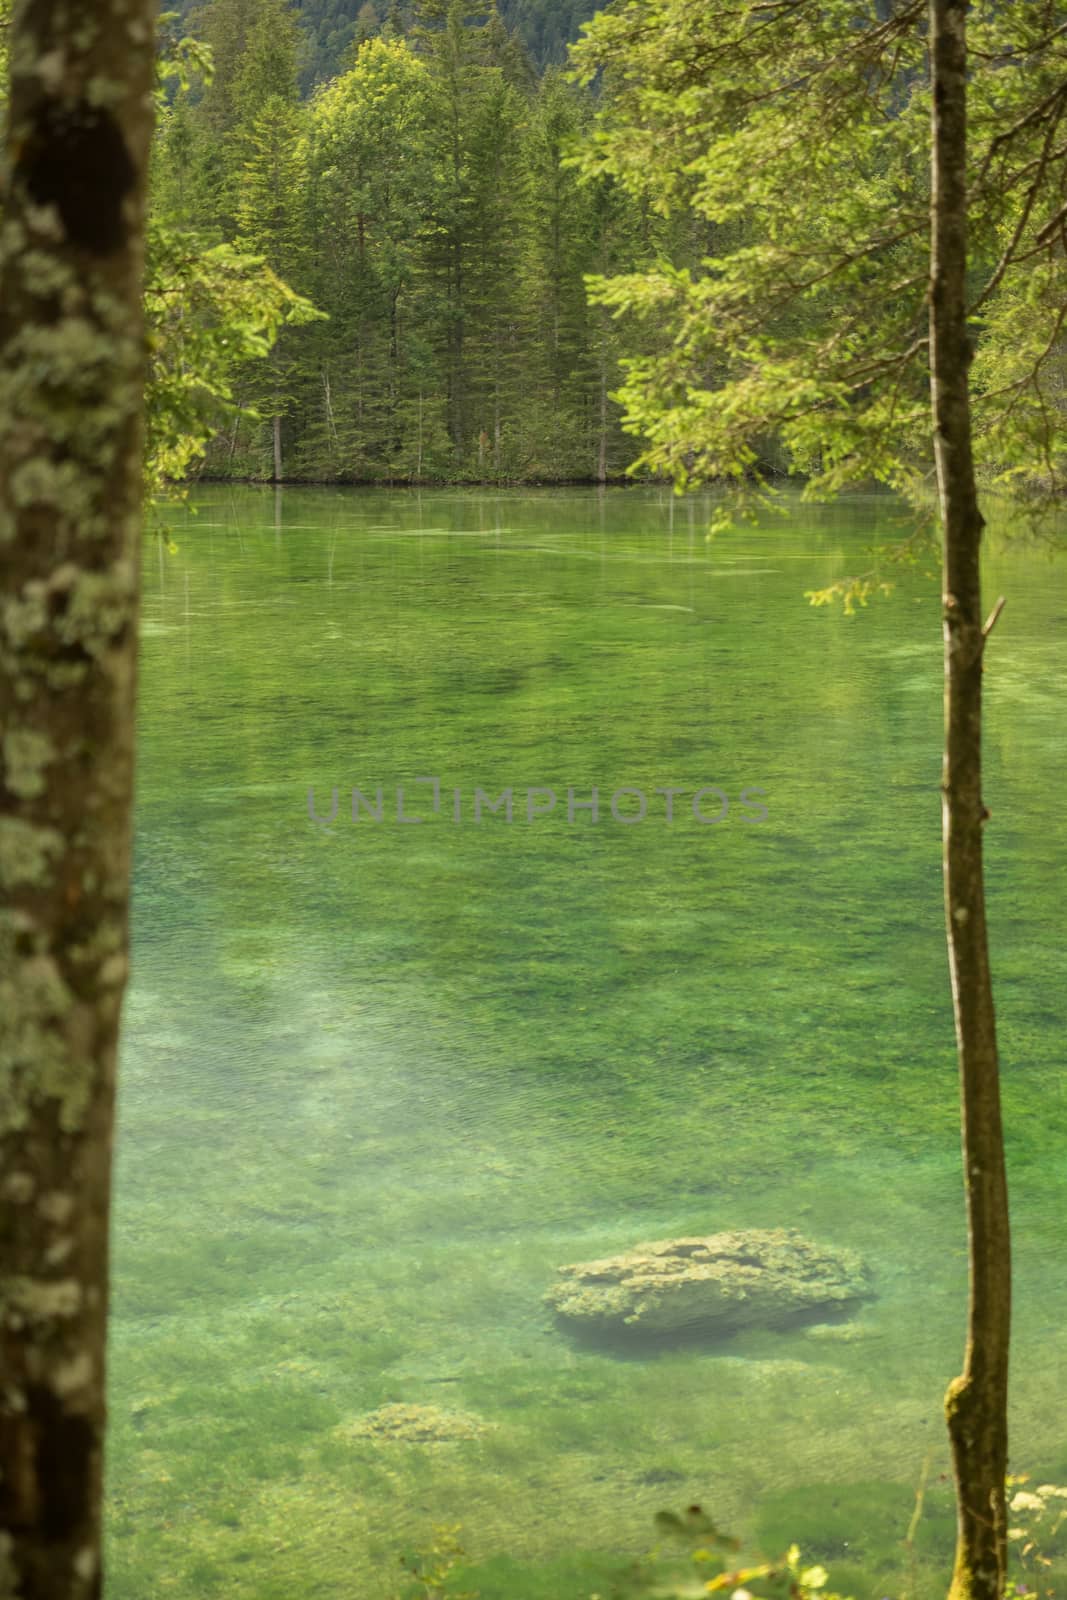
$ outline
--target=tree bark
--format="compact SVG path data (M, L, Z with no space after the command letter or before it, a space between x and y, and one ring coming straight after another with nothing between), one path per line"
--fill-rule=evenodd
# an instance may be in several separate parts
M142 477L144 192L153 109L155 6L152 0L19 0L13 19L0 289L0 721L0 1018L0 1488L0 1597L27 1600L96 1600L102 1590L100 1543L113 1085L120 1006L127 972L127 921Z
M946 922L961 1086L962 1142L969 1239L969 1308L964 1370L949 1386L945 1403L956 1481L959 1532L949 1600L999 1600L1004 1591L1006 1560L1007 1405L1011 1284L1009 1218L1000 1103L995 1018L987 940L982 855L985 810L981 788L982 675L984 647L979 564L982 527L973 462L969 394L970 347L966 314L967 226L967 79L966 0L930 0L930 42L933 103L930 331L932 404L943 541L943 622L945 657L945 740L942 791Z

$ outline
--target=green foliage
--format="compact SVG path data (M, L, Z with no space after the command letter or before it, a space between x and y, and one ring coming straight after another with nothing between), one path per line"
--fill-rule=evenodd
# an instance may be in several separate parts
M242 369L269 358L282 329L308 322L318 315L308 300L288 287L259 252L209 240L185 221L197 178L195 134L187 112L189 99L199 85L214 83L213 50L193 37L172 35L177 13L168 11L160 19L165 43L159 64L156 145L153 158L152 206L147 233L144 295L149 367L146 395L144 472L147 498L159 497L195 471L209 442L225 421L250 410L248 399L235 400L235 384ZM6 32L11 0L0 0L0 106L6 95Z
M281 418L286 475L311 478L559 478L619 473L634 451L621 436L616 364L623 353L625 430L641 440L636 470L732 486L717 522L760 509L776 472L801 474L811 500L871 479L928 500L931 471L926 334L929 109L920 3L835 0L818 7L632 0L595 18L575 52L577 87L549 71L537 84L506 10L474 11L461 0L425 0L418 16L399 6L212 0L188 15L217 65L204 87L178 81L163 116L155 186L158 215L211 243L232 242L330 314L330 325L285 330L267 364L244 367L234 387L245 417ZM1061 247L1062 79L1067 42L1048 25L1048 5L992 5L974 7L973 139L974 397L979 465L989 485L1042 505L1057 492L1064 451L1064 252ZM205 467L221 474L270 474L270 446L260 421L214 439ZM863 573L837 587L850 605L862 605L881 580ZM297 90L337 71L344 52L350 67L301 107Z
M6 98L6 91L8 64L8 36L11 16L12 0L0 0L0 109L2 109Z
M427 67L402 40L373 40L361 46L354 67L316 97L310 112L310 234L322 243L310 272L316 298L333 319L327 336L307 352L319 373L318 396L305 407L302 458L334 476L375 476L380 469L417 477L440 448L440 434L433 409L430 334L420 300L420 231L434 194L435 170L426 146L431 86ZM409 402L422 390L428 399L420 420Z
M951 1495L943 1489L928 1495L924 1473L910 1527L902 1539L908 1492L903 1486L880 1484L832 1485L789 1491L766 1503L759 1519L758 1536L764 1547L786 1544L784 1555L772 1561L757 1555L738 1561L743 1542L723 1532L698 1504L680 1513L663 1509L653 1518L660 1542L638 1561L614 1567L609 1580L615 1596L655 1595L658 1600L694 1600L702 1594L729 1594L736 1600L840 1600L829 1587L828 1561L862 1600L900 1585L899 1558L886 1554L903 1545L915 1554L946 1561L951 1548L955 1514ZM1046 1483L1030 1491L1026 1475L1010 1478L1012 1525L1008 1535L1025 1577L1011 1588L1015 1598L1040 1593L1048 1600L1057 1592L1049 1583L1053 1566L1067 1554L1067 1489ZM468 1566L458 1524L436 1526L429 1551L400 1558L415 1583L405 1591L404 1600L477 1600L480 1592L456 1588ZM504 1579L504 1592L528 1592L537 1574L523 1570ZM805 1546L816 1554L815 1560L801 1558L801 1545L789 1532L802 1532ZM492 1579L494 1562L481 1569Z
M150 378L146 396L146 490L152 496L193 473L221 420L240 415L234 396L235 374L243 363L268 357L280 330L315 315L307 301L288 288L262 260L223 243L204 250L194 238L154 222L150 227L146 268L145 300L150 354Z
M657 1600L694 1600L701 1595L730 1594L737 1600L841 1600L828 1589L829 1576L823 1564L802 1562L800 1547L793 1542L777 1561L754 1557L741 1563L734 1559L742 1549L741 1541L723 1533L699 1505L690 1505L684 1512L660 1511L654 1519L660 1542L648 1554L625 1566L616 1566L609 1579L614 1596L655 1596ZM437 1525L429 1552L401 1557L401 1564L416 1582L405 1590L402 1600L479 1600L479 1591L457 1589L465 1563L465 1552L459 1539L460 1525ZM520 1580L513 1576L511 1583L526 1594L528 1574ZM603 1600L599 1591L588 1600Z
M681 1557L673 1557L659 1546L633 1568L627 1588L633 1595L654 1594L658 1600L685 1600L702 1595L726 1593L749 1600L838 1600L827 1591L828 1575L823 1565L802 1563L799 1546L793 1543L779 1559L769 1561L757 1556L741 1563L733 1559L742 1548L740 1541L723 1533L699 1505L691 1505L681 1514L663 1510L654 1519L661 1538L684 1551Z
M188 116L188 101L197 84L215 85L215 60L212 48L185 36L172 42L161 60L156 149L153 170L153 183L145 266L145 308L149 355L149 379L146 394L145 480L148 497L159 496L195 472L209 442L225 421L255 411L250 394L235 400L235 383L249 364L278 363L274 354L282 329L311 321L319 315L306 298L291 290L265 258L267 249L284 266L290 265L282 246L284 227L277 219L282 200L267 208L269 181L292 181L292 139L269 139L272 110L287 118L288 109L281 97L267 98L252 129L242 198L257 222L251 239L238 248L226 242L212 243L181 219L189 189L195 182L195 135ZM245 83L251 82L253 61L242 70ZM176 15L169 12L162 20L165 27Z
M734 482L742 508L761 478L761 442L772 433L812 499L873 479L921 498L931 467L927 357L929 101L924 66L923 5L905 2L886 9L862 0L830 0L818 7L735 4L733 0L632 0L595 18L574 53L581 82L604 73L607 99L582 164L592 175L610 175L665 215L684 210L707 223L708 247L695 269L666 258L647 271L593 276L595 302L659 335L655 349L625 361L626 427L645 441L641 462L685 485L710 478ZM1047 6L984 4L973 7L971 239L979 352L975 373L980 464L994 483L1050 489L1057 485L1065 447L1061 328L1067 305L1060 198L1067 152L1057 137L1064 112L1062 81L1067 45Z
M228 243L243 257L260 257L271 272L330 318L314 326L289 316L265 359L236 361L229 377L235 409L208 445L203 470L214 475L370 481L500 481L603 477L623 471L630 453L611 394L617 380L618 333L607 313L588 307L583 275L650 260L667 237L681 241L686 230L653 218L612 179L587 183L562 161L590 122L592 99L551 72L538 84L524 49L496 9L427 0L418 16L364 10L347 47L348 68L301 104L296 91L308 66L296 19L308 13L275 0L213 0L188 15L214 65L201 88L190 74L173 78L161 116L154 185L156 217L206 248Z
M872 480L928 500L930 460L926 347L928 104L919 0L884 8L864 0L772 9L725 0L633 0L598 16L575 51L577 86L548 71L538 84L503 11L476 12L462 0L425 0L421 13L365 5L359 15L271 0L212 0L189 15L216 64L204 86L177 80L162 119L156 173L157 214L209 244L234 243L331 316L329 326L286 328L267 363L243 367L233 389L247 423L214 439L206 465L211 473L270 475L272 452L262 419L280 418L286 475L308 478L490 480L610 476L630 459L615 398L623 352L625 430L641 440L638 468L689 483L716 478L734 490L718 521L763 505L763 487L781 470L803 475L809 499ZM1042 23L1048 5L975 8L973 241L977 354L973 371L980 466L989 484L1042 502L1057 491L1063 456L1065 271L1056 200L1066 158L1058 140L1065 40ZM309 83L308 26L343 32L348 68L301 106L297 87ZM840 591L861 605L880 581L862 574Z
M294 0L291 11L299 26L299 80L302 93L309 94L350 67L353 52L369 37L407 32L414 19L415 6L408 0L313 0ZM581 26L596 10L595 0L502 0L500 11L502 22L518 39L538 70L564 62L568 45L577 37ZM195 19L201 0L177 0L182 20Z
M928 1573L950 1566L955 1528L955 1507L949 1487L940 1483L929 1489L923 1477L909 1526L909 1503L913 1497L906 1484L871 1482L809 1484L781 1491L763 1502L756 1523L756 1537L763 1548L780 1548L785 1541L794 1541L833 1571L837 1583L861 1600L879 1600L889 1592L903 1592L915 1600L915 1569L918 1564ZM901 1587L906 1554L910 1568L906 1587Z

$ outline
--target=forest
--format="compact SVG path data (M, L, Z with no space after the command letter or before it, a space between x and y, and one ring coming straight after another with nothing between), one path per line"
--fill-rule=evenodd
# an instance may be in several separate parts
M765 230L781 189L716 195L685 148L707 115L696 101L694 130L684 135L661 110L662 158L611 131L633 114L649 120L649 97L635 98L631 67L606 26L560 66L557 58L583 18L477 9L465 0L361 10L348 24L285 0L214 0L167 15L166 78L154 142L148 305L156 346L157 475L276 481L398 484L604 482L643 473L684 479L701 446L635 455L680 383L716 389L718 358L688 334L687 283L698 328L708 265L731 256L770 283L788 262L783 243ZM1057 472L1050 399L1062 382L1061 342L1033 343L1058 300L1050 219L1022 279L1008 269L1029 226L1028 185L1054 187L1058 156L1040 140L1055 129L1055 55L1031 55L1034 89L1017 133L1007 127L1014 89L998 95L993 62L1012 59L995 28L981 58L992 63L978 104L991 136L972 237L972 275L990 279L974 329L976 435L989 481L1025 489L1017 445L1038 461L1037 481ZM905 213L899 198L912 182L913 103L893 107L889 138L871 139L857 121L848 160L858 163L863 182L842 192L839 225L863 238L849 287L875 327L895 303L905 324L915 311L909 260L924 223L922 208ZM892 469L857 445L853 426L843 441L852 474L913 483L930 469L928 447L913 432L912 374L902 368L892 410ZM793 441L786 423L745 429L753 463L774 475L826 457L826 439ZM824 312L816 281L789 296L794 344L817 346ZM685 90L687 69L639 42L670 94ZM920 68L903 50L891 73L905 87ZM882 299L881 263L900 265L890 304ZM837 378L862 398L866 374L844 368ZM793 217L810 250L823 248L802 217ZM657 360L664 377L650 412L647 401ZM732 476L735 462L693 476ZM891 10L882 26L890 43L897 23ZM669 353L686 340L683 367ZM869 232L881 207L881 240ZM1026 31L1040 40L1039 12Z
M196 255L221 245L260 259L300 297L266 360L233 372L234 405L210 446L201 469L208 477L399 483L604 481L620 477L634 453L620 428L617 387L620 338L610 313L589 305L583 279L632 269L665 253L680 259L692 242L686 222L668 221L608 177L583 182L568 161L595 109L595 95L573 84L554 62L563 34L552 45L529 43L504 14L477 12L461 0L428 5L418 14L396 7L381 19L366 5L343 47L322 44L327 21L307 6L299 14L280 0L214 0L190 13L178 34L209 46L208 80L196 75L174 87L159 120L153 172L155 219L174 251ZM169 299L164 314L170 360L184 361L181 329L166 326L166 318L196 317L195 300Z

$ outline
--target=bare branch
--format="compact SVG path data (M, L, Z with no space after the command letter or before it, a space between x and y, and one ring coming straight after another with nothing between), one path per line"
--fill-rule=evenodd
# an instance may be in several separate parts
M982 636L983 640L988 639L1006 603L1005 596L1000 596L997 601L993 609L982 630Z

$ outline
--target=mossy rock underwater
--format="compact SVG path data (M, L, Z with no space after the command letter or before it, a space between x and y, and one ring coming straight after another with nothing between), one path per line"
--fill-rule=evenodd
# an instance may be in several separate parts
M816 1245L794 1230L735 1231L642 1244L614 1257L559 1267L560 1280L544 1297L564 1327L587 1335L638 1342L732 1333L747 1327L777 1328L801 1321L842 1316L873 1294L868 1270L855 1252Z
M340 1427L337 1431L340 1436L352 1440L367 1439L382 1442L429 1444L449 1443L479 1438L491 1425L472 1415L444 1410L432 1405L392 1403Z

